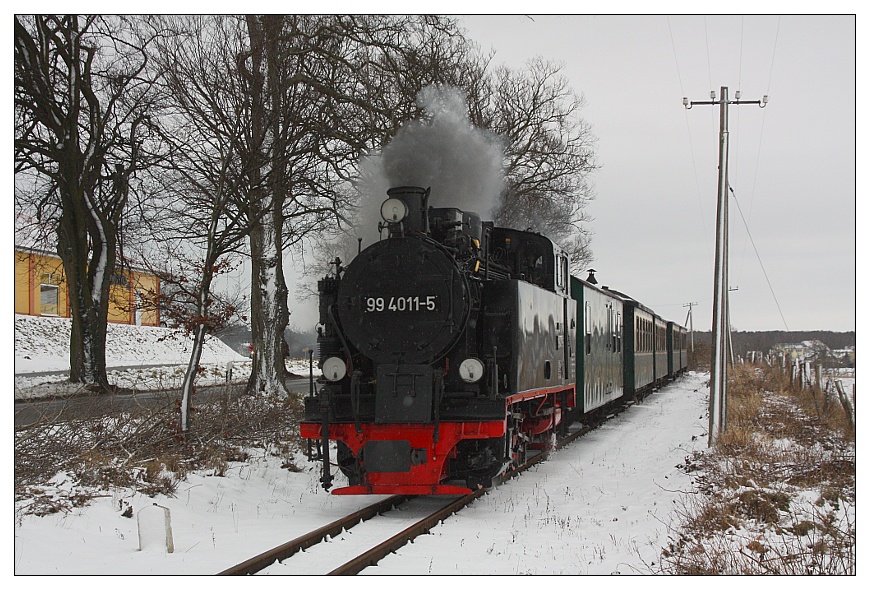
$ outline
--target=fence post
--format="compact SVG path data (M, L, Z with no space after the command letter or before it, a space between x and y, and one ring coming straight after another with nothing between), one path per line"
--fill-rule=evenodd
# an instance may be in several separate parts
M837 380L835 383L837 391L838 391L839 399L845 411L848 422L854 437L856 433L856 417L854 399L855 401L855 386L853 383L853 393L851 401L843 388L841 380Z
M140 510L137 516L139 547L139 551L151 550L162 551L168 553L174 553L174 544L172 532L170 512L169 508L153 503L153 506L147 506Z
M798 382L799 390L802 391L804 390L805 372L805 366L803 361L798 361Z

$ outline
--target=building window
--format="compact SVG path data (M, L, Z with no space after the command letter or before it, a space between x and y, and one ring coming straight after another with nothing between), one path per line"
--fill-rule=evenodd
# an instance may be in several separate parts
M60 279L59 275L51 273L42 273L40 276L40 308L39 306L40 315L55 316L59 315L59 287Z
M116 286L129 287L129 283L127 278L124 274L114 273L110 278L110 284Z

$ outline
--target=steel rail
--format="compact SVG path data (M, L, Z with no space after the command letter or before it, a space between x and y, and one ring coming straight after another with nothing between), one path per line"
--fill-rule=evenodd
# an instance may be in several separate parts
M488 491L484 489L480 489L470 494L462 496L444 508L417 522L366 552L356 557L328 573L327 575L353 575L370 566L375 565L384 557L405 545L420 535L426 533L447 518Z
M475 500L505 482L546 459L552 451L560 449L597 427L604 421L620 413L630 404L617 407L595 423L586 425L556 441L551 449L543 451L527 459L522 465L501 475L492 488L484 488L458 498L445 507L420 520L378 545L331 571L326 575L354 575L366 568L375 565L382 559L436 526ZM327 535L333 536L377 515L387 511L405 501L408 496L392 496L388 498L327 525L221 572L217 575L247 575L255 573L278 561L283 561L299 551L310 547L324 540Z
M333 536L377 515L387 511L407 500L408 496L391 496L387 498L306 534L227 569L217 575L251 575L278 561L283 561L298 552L321 542L328 536Z
M472 502L501 484L533 466L545 460L550 454L551 450L545 450L527 460L515 469L507 472L501 476L493 488L480 489L468 495L463 496L442 509L408 527L382 543L331 571L328 575L354 575L366 568L375 565L382 559L423 534L427 533L433 528ZM557 441L552 450L557 450L565 446L598 426L596 425L587 425ZM609 413L608 418L614 415Z

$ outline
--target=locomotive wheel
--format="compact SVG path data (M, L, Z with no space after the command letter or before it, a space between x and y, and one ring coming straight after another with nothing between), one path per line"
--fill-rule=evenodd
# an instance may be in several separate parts
M524 463L526 460L529 442L528 438L525 434L521 432L519 421L512 419L506 435L507 448L506 451L506 463L510 469L515 468Z
M465 479L467 487L473 490L480 488L488 489L494 486L494 481L498 481L501 476L525 463L529 444L529 437L520 431L521 422L511 419L508 430L501 439L493 439L502 447L503 457L501 461L496 460L491 467L469 473Z
M501 459L504 446L503 438L495 438L475 442L473 445L468 445L465 450L473 453L464 457L461 468L465 474L465 480L466 486L473 490L480 488L488 489L494 486L494 478L504 471L503 464Z

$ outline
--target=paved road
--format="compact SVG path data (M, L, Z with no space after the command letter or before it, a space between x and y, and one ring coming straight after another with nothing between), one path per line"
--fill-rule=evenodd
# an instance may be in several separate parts
M140 364L134 365L127 365L107 367L107 371L134 369L145 369L175 366L186 366L187 363L176 363L174 364L160 363L158 364L152 364L144 365ZM67 370L62 370L35 372L24 372L15 374L16 377L37 377L59 375L68 376L70 370L66 369Z
M97 417L127 411L162 407L172 405L180 396L180 389L155 392L125 392L112 395L94 395L52 400L24 400L15 402L14 422L16 429L32 425L40 421L52 421L79 418ZM229 395L235 397L244 392L245 384L198 386L197 397L200 403ZM309 390L309 379L291 379L286 383L290 391L307 394Z

